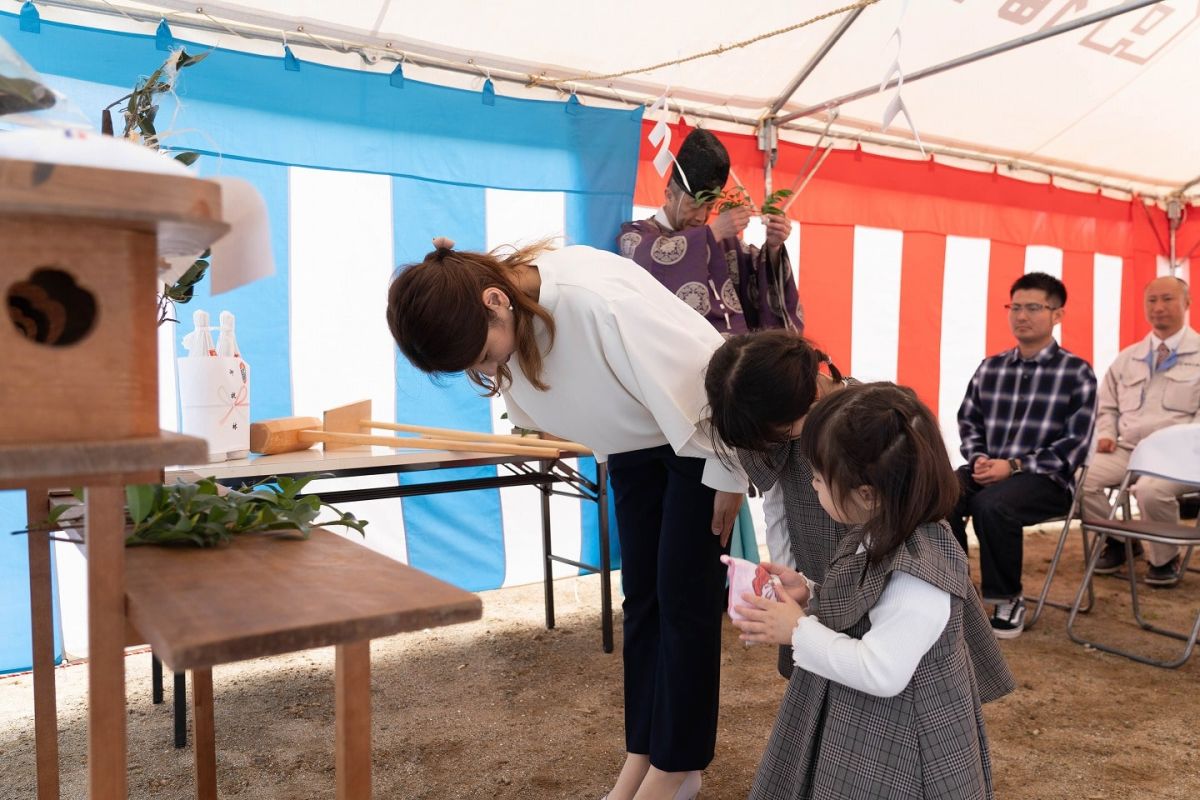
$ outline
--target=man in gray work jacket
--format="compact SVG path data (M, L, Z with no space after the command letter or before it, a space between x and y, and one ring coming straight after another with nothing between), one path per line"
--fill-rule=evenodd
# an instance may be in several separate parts
M1146 338L1121 352L1110 367L1098 391L1097 446L1083 489L1084 516L1107 518L1110 507L1103 488L1120 484L1126 470L1130 454L1139 441L1154 431L1173 425L1200 422L1200 334L1185 324L1190 300L1186 281L1166 275L1149 283L1145 290L1145 313L1153 329ZM1188 486L1149 476L1140 478L1132 489L1143 519L1179 523L1178 495L1187 490ZM1165 588L1175 586L1181 579L1180 547L1149 543L1147 556L1148 568L1143 580L1147 585ZM1126 557L1124 542L1109 538L1097 564L1096 573L1110 574L1123 567ZM1135 555L1140 551L1140 543L1135 543Z

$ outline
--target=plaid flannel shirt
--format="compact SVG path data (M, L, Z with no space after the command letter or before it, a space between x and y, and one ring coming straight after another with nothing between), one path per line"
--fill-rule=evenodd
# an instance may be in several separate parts
M1018 348L984 359L972 377L958 415L962 454L970 465L978 457L1019 459L1024 471L1045 475L1068 490L1072 490L1075 470L1086 458L1095 418L1097 382L1090 364L1053 342L1032 358L1022 359Z

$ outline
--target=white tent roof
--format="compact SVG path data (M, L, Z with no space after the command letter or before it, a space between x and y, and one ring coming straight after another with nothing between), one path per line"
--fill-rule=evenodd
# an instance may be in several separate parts
M195 0L163 0L151 3L43 0L38 5L165 10L177 36L186 36L188 20L244 31L258 26L267 39L283 30L301 58L313 57L327 45L369 46L380 52L405 52L418 63L436 63L513 78L536 74L563 87L641 102L667 91L679 105L750 122L761 117L849 12L838 13L810 25L713 56L620 77L588 79L675 60L756 37L853 4L854 0L739 5L725 0L581 2L577 0L449 0L438 3L407 0L249 0L205 3L199 17ZM1048 166L1157 194L1174 192L1200 176L1200 148L1194 145L1200 114L1194 101L1200 86L1200 0L1145 1L1137 10L903 86L902 95L924 144ZM1136 0L878 0L863 11L783 109L786 114L881 82L897 53L891 33L901 24L900 62L908 73ZM893 90L843 104L835 130L874 139ZM824 127L824 113L796 121L810 129ZM912 141L901 117L888 134ZM518 94L525 90L518 83L499 83L500 94ZM222 46L242 47L245 41L225 35Z

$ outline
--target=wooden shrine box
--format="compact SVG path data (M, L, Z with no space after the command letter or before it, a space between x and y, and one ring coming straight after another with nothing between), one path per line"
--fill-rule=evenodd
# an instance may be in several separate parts
M0 290L7 312L0 322L0 444L103 441L155 436L159 434L156 290L159 255L198 255L228 229L221 219L219 185L190 177L0 159Z
M94 800L127 797L124 665L124 598L125 484L161 481L164 465L202 461L208 448L203 440L159 431L156 290L159 255L198 255L228 229L221 219L220 186L184 175L166 175L0 158L0 297L7 313L0 321L0 489L26 489L30 527L28 531L38 799L57 800L59 794L56 708L54 691L52 571L45 518L49 486L82 486L85 492L88 557L88 797Z

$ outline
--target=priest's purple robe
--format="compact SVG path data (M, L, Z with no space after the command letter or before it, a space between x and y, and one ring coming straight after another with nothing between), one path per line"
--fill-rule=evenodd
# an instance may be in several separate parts
M619 252L649 271L654 277L703 316L721 333L728 336L762 329L785 328L803 332L803 315L786 248L781 247L775 259L770 257L765 249L747 245L734 236L718 242L708 225L677 231L671 230L661 209L655 218L624 223L618 238Z

